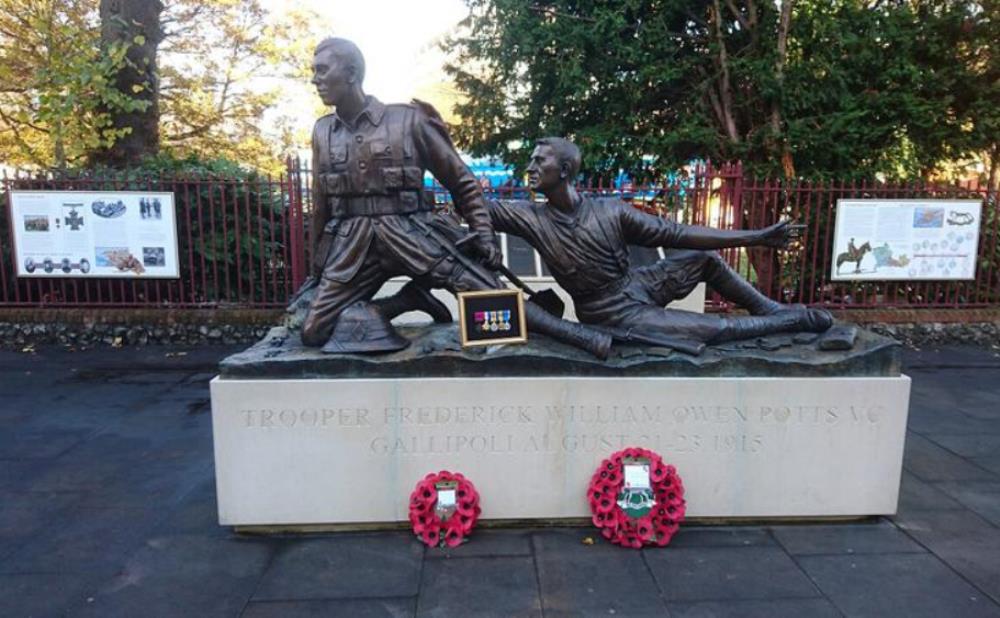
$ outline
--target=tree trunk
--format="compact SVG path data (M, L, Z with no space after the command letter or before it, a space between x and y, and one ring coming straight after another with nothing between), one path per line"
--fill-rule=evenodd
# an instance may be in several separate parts
M121 93L149 104L143 110L113 113L113 129L130 129L127 134L118 138L111 147L93 153L92 161L118 167L137 162L147 156L155 155L159 149L159 110L158 105L159 89L156 59L158 45L162 39L160 16L165 6L158 0L100 0L100 9L102 43L106 48L116 43L127 45L126 63L115 77L114 85Z
M1000 169L1000 143L998 143L993 145L989 158L989 169L986 186L988 192L995 190L995 185L1000 185L998 182L998 169Z
M777 45L777 54L775 68L775 76L779 86L778 93L772 102L771 115L771 123L772 139L776 140L780 153L782 168L786 178L791 178L795 176L795 170L790 148L783 129L781 99L784 93L784 69L787 58L787 45L790 26L793 0L781 0Z
M719 0L713 0L713 6L710 10L710 15L714 24L714 29L717 45L719 46L717 62L719 67L718 96L719 109L721 113L720 121L722 122L725 132L732 144L739 144L741 140L736 124L734 108L732 97L732 89L729 62L725 40L722 30L722 14Z

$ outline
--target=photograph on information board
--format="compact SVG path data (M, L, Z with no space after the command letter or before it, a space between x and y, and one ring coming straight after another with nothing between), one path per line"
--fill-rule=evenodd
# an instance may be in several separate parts
M838 200L831 272L831 280L970 280L975 278L975 272L982 201L970 200L873 200Z
M11 206L18 277L78 277L179 278L173 193L155 192L115 192L11 191Z

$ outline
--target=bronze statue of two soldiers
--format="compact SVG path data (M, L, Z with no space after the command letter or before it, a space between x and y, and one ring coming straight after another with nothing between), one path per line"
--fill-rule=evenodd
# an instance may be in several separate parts
M658 343L697 353L702 345L784 331L825 331L833 321L823 310L781 305L763 296L726 265L713 249L750 245L784 247L793 234L785 222L759 231L727 231L678 224L638 211L617 200L591 199L579 195L571 185L580 168L580 153L572 143L556 137L539 141L527 171L532 189L545 195L547 203L485 201L479 183L458 156L440 116L428 103L385 104L363 92L364 58L352 42L331 37L316 47L312 79L323 101L337 110L317 120L312 137L314 183L314 263L312 284L318 287L302 328L302 342L329 352L387 352L407 345L388 323L394 316L411 309L424 310L438 321L448 321L451 315L427 290L441 287L453 292L503 288L496 271L502 261L494 229L524 237L540 254L558 282L571 294L580 323L566 321L529 302L524 306L528 328L605 358L615 340ZM700 280L750 311L751 316L722 318L663 308L671 300L685 296ZM456 210L468 225L468 232L456 216L438 210L422 184L426 169L451 193ZM628 244L674 248L664 260L644 268L629 267ZM372 300L389 277L407 275L412 279L396 297Z

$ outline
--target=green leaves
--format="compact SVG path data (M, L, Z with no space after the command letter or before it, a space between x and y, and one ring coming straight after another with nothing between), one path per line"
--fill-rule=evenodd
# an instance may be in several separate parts
M114 89L110 79L125 61L126 47L116 45L103 54L99 47L99 28L94 17L94 4L83 0L67 0L59 3L7 2L0 4L0 30L6 35L0 47L0 83L18 86L0 91L0 155L7 164L62 168L82 160L90 150L113 143L123 133L110 128L112 114L140 109L144 103Z
M168 3L160 17L165 38L159 47L156 84L149 78L117 87L115 77L123 68L146 75L150 58L129 52L148 44L153 37L134 33L101 49L101 25L95 0L68 0L40 2L0 0L0 123L0 158L6 165L62 168L80 164L90 152L107 148L129 133L127 128L115 128L114 117L151 109L155 86L159 88L158 110L162 149L182 157L192 153L228 157L249 166L278 172L284 155L308 143L308 133L293 131L291 119L283 118L269 131L264 121L265 112L277 106L282 96L280 78L305 76L321 23L305 10L283 10L270 15L259 0L178 0ZM132 25L112 16L107 26L125 29Z
M694 159L743 159L750 171L762 174L781 174L785 147L799 176L925 175L949 160L972 156L996 145L1000 118L1000 67L995 50L1000 20L988 4L964 0L873 3L856 0L793 0L785 59L779 53L781 2L706 2L699 0L550 0L530 4L516 0L466 0L471 12L465 29L448 42L456 57L447 70L466 99L455 109L464 120L454 131L459 144L477 155L492 155L523 164L535 138L555 132L576 139L584 153L586 170L600 175L624 168L639 176L674 169Z

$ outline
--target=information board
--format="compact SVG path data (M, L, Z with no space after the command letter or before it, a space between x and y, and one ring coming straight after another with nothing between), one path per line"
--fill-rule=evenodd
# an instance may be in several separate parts
M173 193L144 192L11 191L11 223L14 235L18 277L84 277L179 278L177 238Z
M857 200L841 199L837 204L831 280L974 280L981 218L981 200Z

